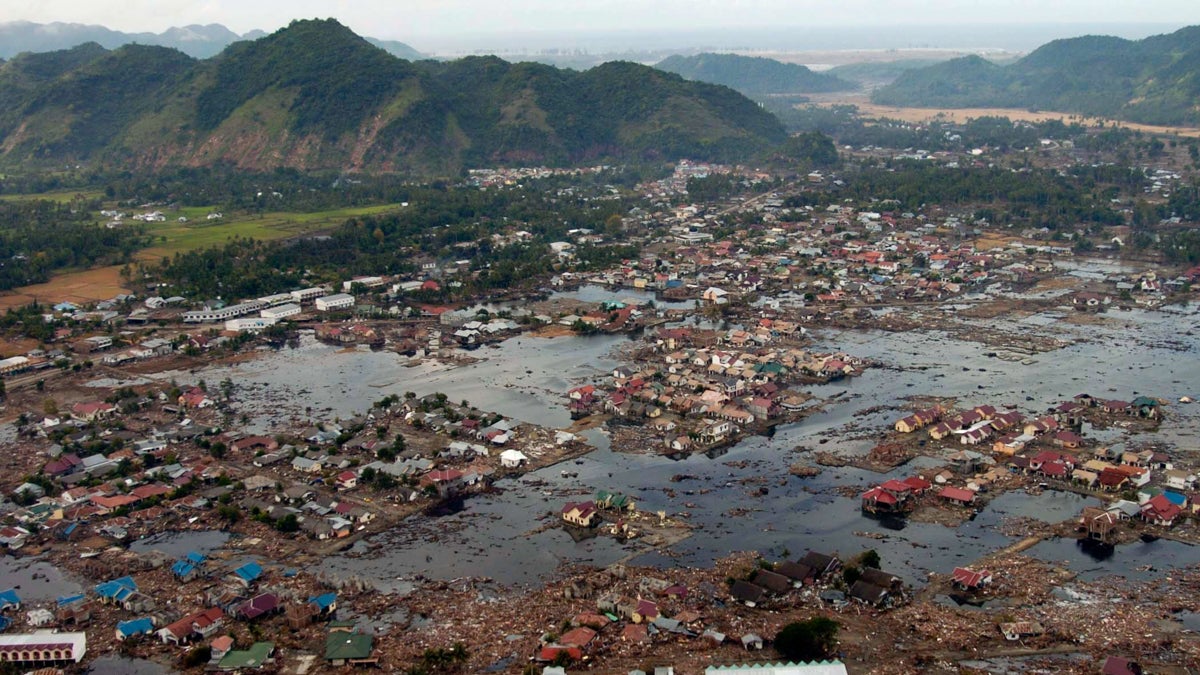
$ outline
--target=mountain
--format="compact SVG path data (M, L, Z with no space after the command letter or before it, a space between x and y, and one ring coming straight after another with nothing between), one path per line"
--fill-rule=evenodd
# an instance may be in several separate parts
M692 56L674 55L656 64L655 68L680 75L686 79L728 86L749 96L772 94L814 93L851 90L857 88L856 84L831 75L817 73L802 65L791 64L761 57L751 57L729 54L702 53Z
M1136 41L1104 36L1087 36L1050 42L1008 66L998 66L973 55L901 74L891 85L875 91L872 97L876 103L894 105L958 107L1015 107L1052 110L1162 125L1200 125L1200 27L1188 27L1170 34L1154 36Z
M405 43L392 40L382 40L374 38L366 38L368 42L398 58L413 61L428 59L430 57L418 51Z
M114 49L129 44L136 44L171 47L195 58L210 58L235 42L259 39L267 34L257 30L240 35L219 24L197 25L170 28L161 33L126 33L112 30L102 26L57 22L44 24L22 21L10 22L0 22L0 59L7 59L23 52L46 52L68 49L87 43L95 43L107 49ZM398 57L410 60L428 58L403 42L369 39L373 44Z
M892 61L868 61L845 64L831 68L827 74L846 80L855 82L864 87L870 88L877 85L890 83L902 74L909 71L934 65L943 62L948 59L901 59Z
M0 66L0 166L23 166L85 162L128 167L196 166L223 163L254 169L292 167L300 169L393 170L448 174L466 167L510 163L562 164L601 159L662 159L684 157L735 162L780 144L787 136L776 118L730 88L697 82L635 63L612 62L580 73L532 63L512 64L494 57L473 57L451 62L407 61L394 57L334 21L298 21L260 40L236 42L216 57L202 61L165 47L127 45L111 51L94 44L43 54L24 54Z

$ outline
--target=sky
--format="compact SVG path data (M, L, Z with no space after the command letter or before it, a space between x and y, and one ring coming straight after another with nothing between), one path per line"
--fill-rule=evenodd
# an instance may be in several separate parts
M884 26L1013 23L1144 23L1188 25L1200 23L1200 2L1189 0L447 0L0 0L0 21L64 22L97 24L128 32L159 32L175 25L220 23L241 34L254 28L272 31L297 18L336 18L359 34L414 43L461 41L469 36L594 31L678 31L757 28L774 29L789 26Z

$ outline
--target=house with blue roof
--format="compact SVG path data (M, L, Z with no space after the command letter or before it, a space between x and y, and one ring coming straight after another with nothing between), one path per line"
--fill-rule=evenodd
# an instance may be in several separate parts
M1177 506L1184 508L1188 506L1188 499L1185 495L1167 490L1163 490L1162 494L1168 501Z
M247 587L254 583L263 574L263 568L258 562L249 562L234 570L231 575L233 579Z
M85 595L81 593L67 596L59 596L57 599L57 606L60 608L70 606L85 600Z
M337 603L337 597L336 593L331 592L315 596L309 598L308 602L316 608L319 615L330 615L336 611Z
M116 638L121 641L137 636L152 634L154 631L154 622L152 618L148 617L119 622L116 629Z
M15 590L16 589L10 589L0 592L0 611L19 610L21 606L21 601Z
M205 556L196 552L190 552L182 558L173 564L171 569L174 576L179 580L184 583L188 582L200 576L203 572L202 567L206 560Z
M137 592L137 586L133 579L129 576L123 577L98 584L95 588L95 592L103 601L115 604L121 604L128 600L131 596Z
M199 571L196 565L186 560L179 560L174 563L171 568L172 573L180 582L185 583L193 580L199 576Z

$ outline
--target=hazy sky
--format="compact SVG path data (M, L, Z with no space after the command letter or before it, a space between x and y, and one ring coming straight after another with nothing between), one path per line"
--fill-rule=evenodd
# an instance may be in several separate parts
M295 18L334 17L361 34L413 42L471 33L614 30L690 30L815 25L1003 23L1123 23L1200 24L1200 4L1195 0L0 0L0 21L27 20L102 24L118 30L159 32L169 27L197 23L221 23L240 33L253 29L275 30Z

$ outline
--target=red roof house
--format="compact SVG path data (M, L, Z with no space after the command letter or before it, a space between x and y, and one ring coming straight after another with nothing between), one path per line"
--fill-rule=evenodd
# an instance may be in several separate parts
M967 505L973 503L976 493L967 489L947 486L940 492L938 496L952 502Z

